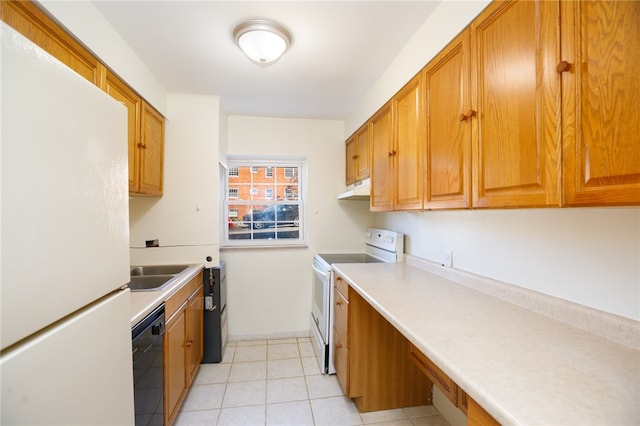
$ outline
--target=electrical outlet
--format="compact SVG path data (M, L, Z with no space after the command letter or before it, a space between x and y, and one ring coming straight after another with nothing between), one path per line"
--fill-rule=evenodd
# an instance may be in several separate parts
M450 268L452 268L453 264L452 251L445 251L444 254L444 259L443 266Z

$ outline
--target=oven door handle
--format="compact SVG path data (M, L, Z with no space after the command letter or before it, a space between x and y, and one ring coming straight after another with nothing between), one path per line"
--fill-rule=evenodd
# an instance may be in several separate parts
M324 280L329 281L330 279L330 271L324 271L319 269L314 265L312 265L313 270L321 277L324 277Z

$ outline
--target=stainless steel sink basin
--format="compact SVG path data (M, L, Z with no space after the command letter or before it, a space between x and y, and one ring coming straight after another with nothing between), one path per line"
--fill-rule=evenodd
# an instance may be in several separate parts
M190 265L179 264L175 265L159 265L137 266L132 266L130 274L132 277L137 276L162 275L173 275L178 274L187 269Z
M156 275L145 275L131 276L131 280L128 284L128 287L133 291L157 290L161 288L171 280L175 275L167 274L160 274Z

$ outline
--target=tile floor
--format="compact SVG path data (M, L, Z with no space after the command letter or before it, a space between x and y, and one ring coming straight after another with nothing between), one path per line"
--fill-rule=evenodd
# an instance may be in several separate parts
M211 426L220 425L281 425L285 426L326 425L366 425L370 424L408 426L416 425L437 426L448 426L447 422L432 405L366 413L359 413L351 400L345 397L335 375L320 375L310 339L306 338L228 342L222 362L217 364L202 364L176 421L176 426L207 425Z

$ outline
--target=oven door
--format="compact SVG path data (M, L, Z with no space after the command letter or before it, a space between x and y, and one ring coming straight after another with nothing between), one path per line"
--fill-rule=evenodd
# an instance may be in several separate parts
M328 344L329 328L330 296L331 286L331 270L326 270L314 259L313 270L313 291L312 314L312 318L321 335L324 342Z
M313 290L311 320L311 334L312 342L320 368L321 374L326 374L331 363L329 358L330 330L330 304L331 282L331 270L326 270L318 261L314 259L313 270Z

